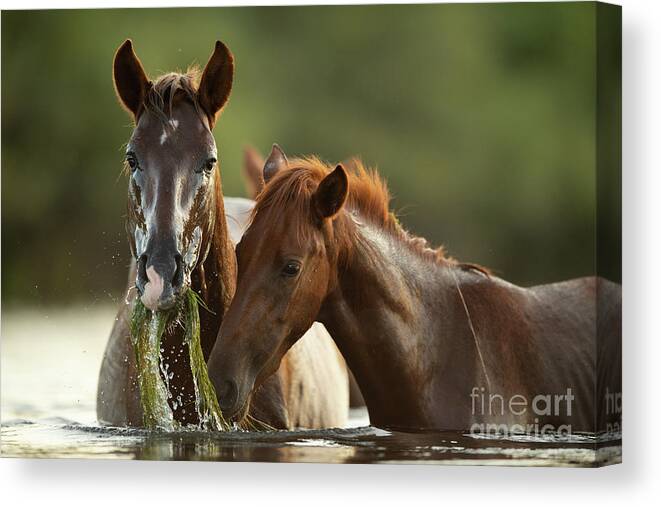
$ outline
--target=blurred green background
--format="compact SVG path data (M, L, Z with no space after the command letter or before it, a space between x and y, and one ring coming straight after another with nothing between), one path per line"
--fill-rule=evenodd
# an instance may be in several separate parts
M252 144L265 153L277 141L290 155L315 153L332 162L357 154L387 177L403 223L412 231L446 247L458 259L481 263L513 282L529 285L595 273L596 48L594 3L565 4L517 4L36 11L2 12L2 304L63 304L81 300L90 305L119 300L125 285L129 253L123 227L127 181L120 173L124 144L131 133L131 121L116 101L111 80L111 62L115 50L127 36L132 38L137 52L151 77L195 63L204 66L216 39L224 40L236 57L236 76L231 100L215 130L226 195L245 195L240 173L243 145ZM617 233L612 243L604 246L619 249Z

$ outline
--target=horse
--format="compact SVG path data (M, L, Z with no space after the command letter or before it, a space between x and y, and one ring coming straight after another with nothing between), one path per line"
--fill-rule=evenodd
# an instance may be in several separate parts
M224 395L219 401L227 417L241 417L252 397L313 320L326 326L359 383L373 426L407 431L450 430L508 433L595 432L620 420L616 401L621 398L620 352L621 348L621 286L602 278L589 277L526 288L501 280L479 265L459 262L405 230L389 208L389 192L383 178L357 160L334 167L312 157L289 160L278 147L265 163L263 174L266 186L257 198L250 225L237 246L238 270L237 289L208 362L217 375L211 379Z
M97 418L101 423L117 426L142 426L142 414L135 359L131 344L129 323L137 293L146 307L153 311L175 309L189 287L199 294L208 309L201 312L201 346L207 359L236 287L236 257L234 248L252 211L253 201L237 198L223 198L217 148L212 130L230 95L234 70L234 56L221 41L216 42L214 50L200 77L195 68L183 73L168 73L150 82L133 48L132 42L128 39L117 49L113 64L113 82L120 103L133 118L135 126L126 149L126 171L129 177L126 227L132 258L129 274L126 302L121 302L102 362L97 393ZM345 363L324 328L317 324L306 334L301 343L286 355L279 370L264 382L251 405L249 414L255 419L278 429L313 428L345 425L348 412L348 382ZM194 387L182 325L174 323L167 328L162 339L162 363L166 368L172 397L169 401L175 420L183 425L198 424Z
M245 146L243 154L243 160L242 173L249 196L254 200L263 189L265 185L263 174L263 170L265 161L261 154L252 146ZM355 378L352 372L348 369L349 385L349 404L350 408L363 408L365 404L362 394ZM276 145L275 150L280 149Z

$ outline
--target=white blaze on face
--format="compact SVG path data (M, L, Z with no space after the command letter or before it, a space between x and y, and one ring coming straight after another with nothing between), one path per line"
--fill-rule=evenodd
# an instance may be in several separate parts
M136 227L134 234L135 246L135 250L137 254L137 257L140 257L144 252L146 248L147 238L146 234L140 227Z
M156 271L153 266L149 266L146 270L146 273L148 281L145 285L143 294L141 298L142 302L149 310L156 311L158 308L158 302L164 290L164 283L163 279Z
M177 129L179 123L178 120L170 120L169 123L169 127L167 125L163 127L163 131L160 137L160 144L163 145L167 141L169 134L173 131ZM170 133L167 129L170 128Z
M189 271L193 269L198 259L199 255L199 249L201 242L201 230L199 226L196 226L193 232L191 240L185 253L184 254L184 261Z

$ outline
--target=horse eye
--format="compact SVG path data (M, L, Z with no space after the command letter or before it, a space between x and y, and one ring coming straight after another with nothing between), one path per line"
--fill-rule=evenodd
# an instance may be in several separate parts
M284 266L283 271L282 270L283 275L290 277L296 276L299 272L301 267L299 263L295 261L288 261L286 265Z
M126 156L126 161L128 164L131 170L133 171L138 168L138 164L137 159L133 153L128 153Z
M212 157L212 158L207 159L204 165L204 170L208 172L212 171L217 161L217 159Z

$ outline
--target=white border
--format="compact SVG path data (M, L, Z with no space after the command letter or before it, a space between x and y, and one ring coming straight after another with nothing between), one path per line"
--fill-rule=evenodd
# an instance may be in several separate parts
M398 466L207 463L118 462L85 460L0 460L0 502L4 505L86 505L191 505L206 503L213 505L290 505L300 503L340 506L381 504L406 506L479 504L491 506L524 504L533 505L618 505L649 504L661 496L661 451L655 429L661 420L661 376L661 299L657 295L661 282L661 223L661 148L660 107L661 1L623 0L623 4L624 110L623 169L624 217L624 363L625 437L623 465L598 470L493 468L410 465ZM216 2L212 1L98 1L0 1L1 9L108 7L112 6L253 5L305 4L299 1ZM387 3L391 2L325 2L321 3Z

